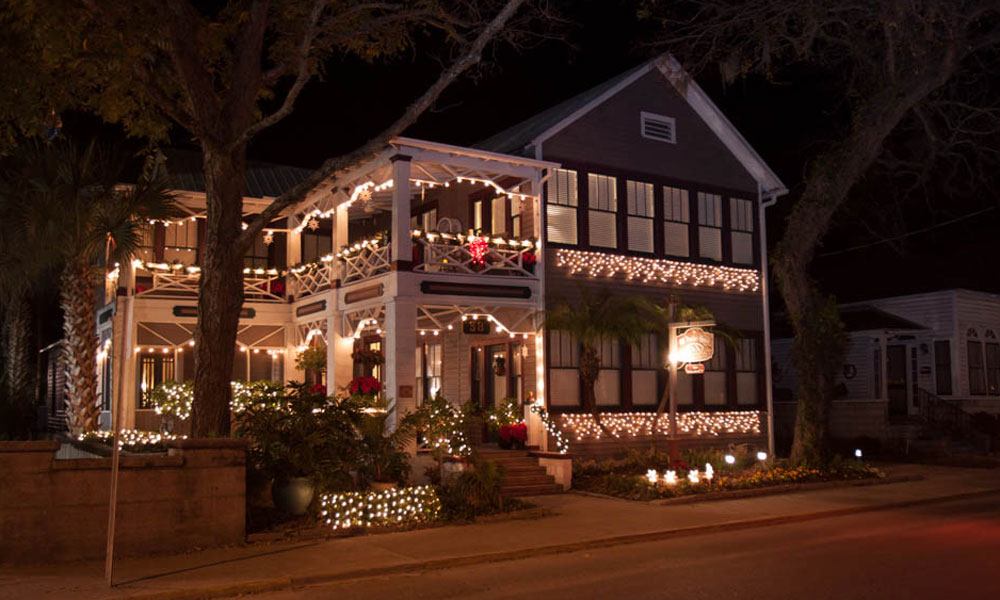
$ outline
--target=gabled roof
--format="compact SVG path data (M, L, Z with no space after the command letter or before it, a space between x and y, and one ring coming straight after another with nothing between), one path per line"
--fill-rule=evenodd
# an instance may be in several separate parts
M654 69L659 71L673 86L678 93L691 107L759 184L766 194L777 196L787 194L787 188L722 112L672 55L666 53L565 101L474 145L486 150L511 154L530 154L539 145L633 83Z
M248 161L244 177L244 196L254 198L277 197L307 178L311 174L311 170L256 161ZM164 149L165 165L174 189L184 191L205 192L205 180L201 154L196 151L177 149Z

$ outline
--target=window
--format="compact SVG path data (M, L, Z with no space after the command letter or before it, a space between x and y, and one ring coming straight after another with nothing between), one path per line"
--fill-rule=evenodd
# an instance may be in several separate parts
M881 347L876 343L873 352L872 370L873 374L872 382L873 384L872 397L880 399L883 397L882 388L882 368Z
M982 342L978 340L978 336L975 330L971 329L968 334L970 338L967 343L969 384L970 394L975 395L982 395L986 394L986 376L983 352L983 346Z
M686 257L690 255L689 230L690 217L688 191L679 188L663 186L664 214L664 251L666 255Z
M511 198L511 236L517 239L521 238L522 235L521 230L521 208L524 201L517 199Z
M952 386L951 357L950 342L946 340L934 342L935 380L935 389L937 395L950 395L953 393Z
M632 366L631 381L631 397L634 405L655 405L658 401L658 372L660 363L659 356L658 340L656 334L649 333L642 336L638 345L632 346L631 359Z
M493 198L491 202L492 214L491 228L493 234L497 235L507 233L507 202L505 196L498 196Z
M756 339L744 338L737 340L734 354L736 378L736 396L737 404L744 405L753 405L758 404L759 386L759 347ZM717 347L716 353L725 349Z
M268 354L266 348L254 348L249 354L249 381L283 381L283 362L277 353ZM237 361L241 358L242 353L236 356Z
M472 229L478 234L482 230L483 226L482 212L483 208L483 200L475 200L473 204L473 220Z
M197 258L198 241L197 222L188 219L182 222L164 227L165 242L164 247L164 261L169 262L179 261L188 264L196 262Z
M546 209L547 223L547 238L550 243L578 244L577 219L578 194L577 189L577 172L572 170L556 169L553 175L547 183Z
M986 335L987 339L993 339L994 341L985 343L985 357L987 388L987 393L991 395L1000 395L1000 344L995 341L996 337L991 330L987 330Z
M726 348L719 337L715 336L714 344L715 350L713 358L705 362L704 384L704 405L727 405L727 381Z
M310 262L318 260L323 256L330 254L332 251L332 237L330 233L303 231L301 235L301 248L302 262Z
M575 368L579 366L579 345L573 336L568 333L556 330L549 331L549 347L548 362L551 367L563 368L561 367Z
M753 205L752 201L736 198L731 198L730 203L732 262L736 264L753 264L753 230L754 226L753 213Z
M438 214L436 208L432 208L432 209L424 211L411 217L411 229L420 229L424 231L433 230L437 229Z
M260 268L268 268L269 264L269 247L264 242L262 235L257 235L247 251L244 258L244 266L251 269Z
M721 195L697 192L698 206L699 236L699 257L722 261L722 226Z
M633 369L659 369L658 348L658 339L655 333L649 333L642 336L639 345L632 346L632 365Z
M155 247L155 233L156 225L149 225L142 228L142 237L136 257L146 262L156 262Z
M589 227L589 245L608 248L617 248L617 185L616 178L592 173L588 177Z
M669 143L676 143L675 120L674 118L641 111L640 116L641 134L643 138Z
M547 361L550 367L549 378L547 382L549 400L552 406L579 407L581 399L579 373L578 369L579 361L579 345L573 336L565 332L553 330L548 332L548 348Z
M632 251L652 253L654 249L653 228L654 207L653 184L627 180L628 219L627 223L628 249Z
M175 379L174 367L175 363L173 354L147 353L140 355L139 368L139 399L138 408L143 409L153 408L151 397L151 392L163 382Z
M416 371L417 375L416 388L416 400L419 407L425 399L433 397L441 391L442 383L442 346L439 342L434 344L418 344L416 348Z

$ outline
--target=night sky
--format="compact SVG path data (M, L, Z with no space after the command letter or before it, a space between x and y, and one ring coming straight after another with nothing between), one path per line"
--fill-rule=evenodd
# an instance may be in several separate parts
M568 3L564 13L576 22L564 40L550 41L522 52L502 49L488 67L452 86L436 106L407 132L409 136L467 146L626 70L657 53L641 44L649 33L649 24L637 21L634 2L584 1ZM821 288L846 301L954 287L1000 292L994 261L999 210L991 210L973 218L908 237L898 244L876 244L860 250L843 251L879 240L858 223L875 200L870 190L857 193L840 214L813 267ZM390 62L371 65L355 61L329 64L324 81L313 80L303 93L292 116L257 137L249 152L253 159L314 168L326 158L353 149L391 122L435 78L439 64L419 51ZM712 72L698 74L699 82L792 191L769 214L769 243L773 246L780 235L788 209L800 188L807 159L821 149L827 137L842 130L844 122L838 106L829 104L837 92L821 74L804 70L788 74L777 84L754 79L723 87ZM998 204L991 189L983 188L978 197L937 203L931 214L903 214L913 230ZM170 142L183 147L191 142L180 132Z

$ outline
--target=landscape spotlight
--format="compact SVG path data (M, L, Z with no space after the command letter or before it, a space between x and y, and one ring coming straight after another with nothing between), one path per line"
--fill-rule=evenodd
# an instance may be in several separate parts
M854 454L856 458L861 458L862 456L862 450L860 449L855 449Z
M765 461L767 458L767 453L763 451L759 451L757 454L757 459L760 461Z
M729 454L725 455L724 459L727 464L731 465L735 464L735 458L732 454Z

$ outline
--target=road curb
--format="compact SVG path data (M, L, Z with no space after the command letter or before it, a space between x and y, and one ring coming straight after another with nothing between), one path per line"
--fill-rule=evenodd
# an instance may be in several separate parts
M871 505L717 523L637 534L624 535L523 549L433 560L408 562L395 565L354 570L335 573L320 573L299 577L279 578L183 590L170 590L109 597L115 600L203 600L243 594L249 594L335 582L483 564L626 545L723 532L757 528L873 512L977 498L1000 494L1000 487L985 490Z

